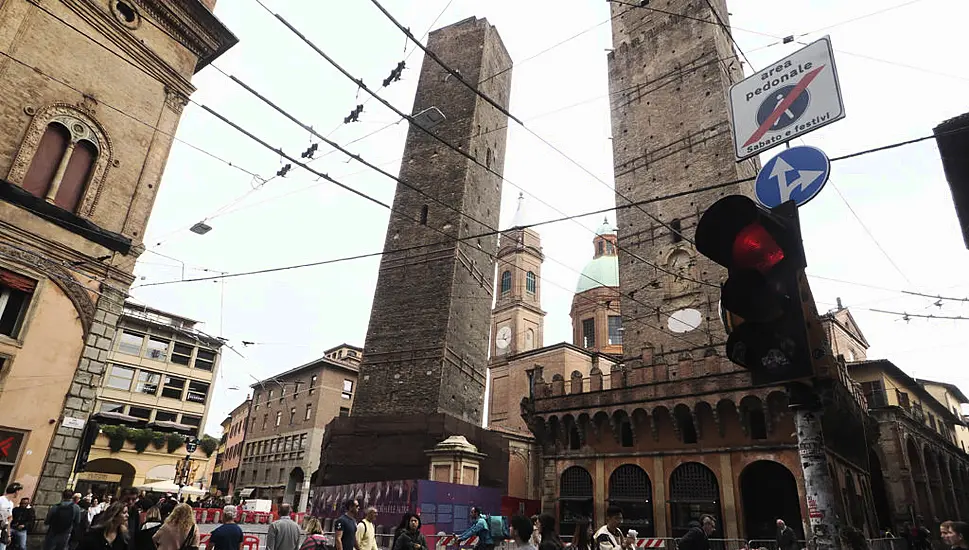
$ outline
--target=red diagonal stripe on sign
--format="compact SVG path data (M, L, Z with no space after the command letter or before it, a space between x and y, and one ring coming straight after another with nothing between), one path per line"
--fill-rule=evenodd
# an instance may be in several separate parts
M743 146L746 147L758 141L780 117L783 112L787 110L804 91L817 75L824 67L823 65L806 74L798 83L795 87L775 109L767 118L764 122L754 133Z

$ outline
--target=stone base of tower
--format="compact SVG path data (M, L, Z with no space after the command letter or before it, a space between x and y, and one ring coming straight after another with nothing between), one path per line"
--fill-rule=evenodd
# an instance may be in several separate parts
M478 486L502 489L502 495L507 491L509 464L509 441L500 434L442 413L429 415L355 416L336 418L326 426L321 459L320 474L317 478L319 484L326 486L407 479L429 479L430 459L427 452L450 436L462 435L485 456L480 462Z

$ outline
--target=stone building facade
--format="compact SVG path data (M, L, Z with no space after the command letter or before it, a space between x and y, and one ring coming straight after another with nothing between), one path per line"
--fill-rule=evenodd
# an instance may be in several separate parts
M415 97L414 113L437 108L445 118L427 131L412 123L406 140L399 178L408 185L398 185L382 257L360 372L360 384L352 417L337 420L328 430L323 448L324 485L402 479L424 479L429 469L425 452L452 435L463 435L487 458L481 466L480 486L503 486L507 471L507 444L482 428L497 235L471 237L494 230L498 225L508 117L473 92L426 54ZM430 32L427 47L449 67L504 109L509 103L512 63L496 29L485 20L473 17Z
M718 518L716 538L773 540L776 519L782 518L802 535L809 529L805 522L808 517L793 418L786 393L779 387L752 387L749 374L714 353L697 360L684 359L672 364L649 361L635 368L615 364L609 373L598 369L587 377L546 379L541 365L529 370L534 382L533 397L522 402L522 412L542 451L541 499L546 512L557 516L566 535L581 517L601 524L608 503L623 506L625 528L636 528L643 536L680 537L703 512ZM864 398L842 368L842 399L831 406L825 428L829 464L835 477L860 481L849 485L851 502L870 502L861 487L868 487L863 438L859 455L857 434L864 433ZM864 508L851 522L874 533L869 511Z
M719 284L725 270L697 253L691 241L700 216L707 207L726 194L749 194L750 184L742 184L627 208L628 201L642 201L753 176L757 168L756 162L735 163L726 100L728 87L743 76L740 61L732 46L727 27L709 23L718 20L729 25L725 1L670 0L661 11L616 2L612 6L613 50L608 54L616 196L621 280L625 362L631 367L646 363L645 356L667 357L674 364L683 352L695 355L711 344L720 345L727 339L719 316ZM700 325L691 331L669 330L670 315L686 308L700 319Z
M182 108L193 91L191 77L237 41L212 14L213 1L181 0L166 3L156 0L99 2L88 0L36 4L25 0L11 0L0 5L0 198L0 256L5 291L16 298L3 306L10 319L0 339L2 361L0 406L6 413L0 429L17 440L16 452L2 461L7 476L19 479L38 504L41 515L48 504L58 501L71 473L84 422L93 409L96 389L101 381L144 232Z
M235 487L240 489L241 498L263 498L292 503L297 511L304 511L310 500L311 479L321 464L319 450L322 445L325 427L335 418L349 416L355 399L362 349L345 344L326 351L323 357L252 385L253 392L247 425L243 421L244 435Z

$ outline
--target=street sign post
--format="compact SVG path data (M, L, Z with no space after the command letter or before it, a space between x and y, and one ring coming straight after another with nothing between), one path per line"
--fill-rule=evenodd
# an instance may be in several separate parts
M732 86L729 93L735 155L738 162L843 118L845 114L830 38L826 36Z
M822 150L808 146L800 146L786 149L764 164L757 176L755 184L755 197L760 204L768 208L774 208L792 199L799 208L813 198L824 186L830 175L830 161Z

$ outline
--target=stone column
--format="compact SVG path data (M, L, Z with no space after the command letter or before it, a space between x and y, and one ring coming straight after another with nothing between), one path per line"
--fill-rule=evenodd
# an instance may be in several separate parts
M95 315L80 359L64 403L62 415L43 467L34 501L37 517L44 517L49 506L60 502L62 491L68 487L83 430L64 427L61 423L64 417L78 418L86 421L93 410L96 392L106 368L106 362L123 308L125 295L103 283L99 290L101 294L96 304Z
M302 483L302 487L300 495L300 502L294 504L297 511L309 512L308 507L309 503L310 479L304 476L304 480Z

